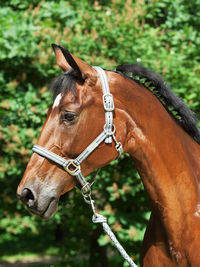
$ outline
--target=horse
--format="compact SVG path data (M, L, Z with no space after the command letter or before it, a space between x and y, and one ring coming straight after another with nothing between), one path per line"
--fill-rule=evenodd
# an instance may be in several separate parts
M112 112L115 127L111 126L110 136L117 142L104 142L105 137L99 143L81 163L80 166L83 176L87 176L97 168L105 166L118 157L119 152L115 145L122 144L124 152L130 155L141 178L151 203L151 214L144 237L140 262L143 267L168 266L200 266L200 189L199 185L200 179L200 132L197 126L197 117L186 105L182 100L173 93L161 76L139 64L120 64L115 71L103 70L109 85L110 91L114 99L115 108ZM44 218L48 219L56 212L60 196L74 188L78 182L73 174L77 167L73 160L77 158L84 150L102 131L105 127L105 112L102 99L102 86L98 71L79 58L72 54L64 47L53 44L57 65L65 72L54 80L52 87L54 101L48 111L47 117L37 142L38 146L62 159L71 159L67 171L54 161L37 153L32 154L22 179L17 189L17 195L28 207L30 211Z

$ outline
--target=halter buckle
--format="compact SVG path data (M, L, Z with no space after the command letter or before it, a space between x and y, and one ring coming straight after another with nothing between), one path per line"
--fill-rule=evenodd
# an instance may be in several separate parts
M103 94L103 102L105 111L110 112L114 111L114 103L112 94L108 93L107 94Z
M122 153L123 155L123 148L121 143L119 142L117 142L115 146L115 147L119 154L120 157Z
M73 161L75 160L70 159L72 160L68 160L68 162L66 166L64 166L64 168L70 175L74 176L78 173L76 172L80 172L80 165L75 165L77 164Z

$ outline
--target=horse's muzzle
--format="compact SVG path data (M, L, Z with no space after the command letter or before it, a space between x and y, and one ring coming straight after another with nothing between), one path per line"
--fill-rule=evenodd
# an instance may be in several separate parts
M43 189L42 192L40 192L39 191L37 195L34 191L27 187L24 187L20 194L18 191L17 196L18 198L25 203L28 208L32 213L36 214L45 219L47 219L51 217L57 210L58 202L58 198L56 194L55 195L54 190L51 190L51 191ZM49 191L47 192L43 192L44 191Z

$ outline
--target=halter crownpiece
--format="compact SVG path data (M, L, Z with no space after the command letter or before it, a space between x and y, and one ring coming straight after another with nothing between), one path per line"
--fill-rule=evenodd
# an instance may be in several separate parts
M70 175L75 176L80 185L81 185L82 189L81 189L84 194L90 191L90 185L82 174L80 165L103 141L106 143L112 143L112 139L115 143L115 148L119 154L119 157L123 152L123 148L121 143L116 141L115 132L115 126L113 122L114 101L111 93L110 92L109 86L106 75L103 69L95 66L94 68L98 73L101 81L103 94L103 102L105 113L105 123L103 131L98 135L95 139L76 159L71 159L67 160L48 150L38 145L34 145L32 149L33 151L41 156L46 158L62 166Z

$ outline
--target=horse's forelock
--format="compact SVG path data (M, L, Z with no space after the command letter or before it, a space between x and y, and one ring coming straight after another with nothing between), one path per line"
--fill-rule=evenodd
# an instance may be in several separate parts
M50 89L53 94L54 101L56 97L61 93L61 94L65 94L70 91L71 92L75 95L76 95L76 84L75 86L76 81L76 77L75 77L73 69L72 69L68 71L55 78L52 82L50 86Z

